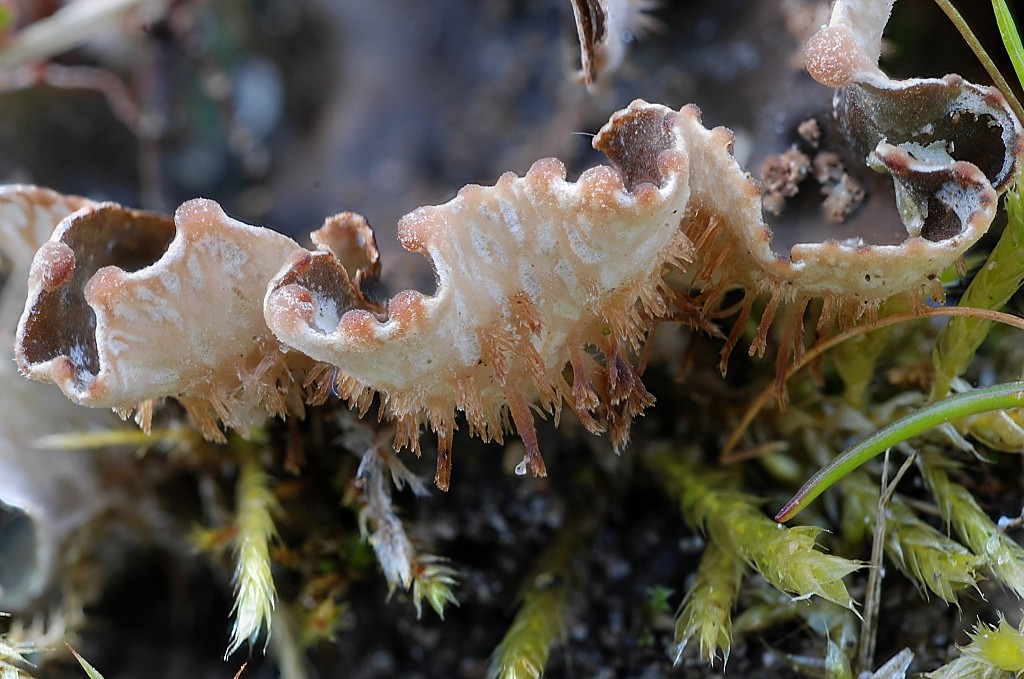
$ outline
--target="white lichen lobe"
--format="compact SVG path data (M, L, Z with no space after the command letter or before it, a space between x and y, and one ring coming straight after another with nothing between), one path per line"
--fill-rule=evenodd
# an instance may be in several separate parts
M196 200L181 205L174 219L125 209L110 203L89 206L66 217L36 255L29 276L29 298L18 327L16 356L20 370L31 378L54 382L76 403L128 412L136 407L146 428L154 400L169 396L180 400L207 438L224 440L217 421L245 432L268 416L301 411L302 404L287 361L302 357L286 357L264 323L260 301L267 282L282 260L298 246L287 237L233 220L211 201Z

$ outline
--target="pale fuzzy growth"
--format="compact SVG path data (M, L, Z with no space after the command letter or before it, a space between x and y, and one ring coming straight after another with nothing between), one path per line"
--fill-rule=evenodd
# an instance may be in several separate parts
M6 635L0 635L0 679L30 679L31 675L28 670L36 668L30 661L27 657L40 651L36 644L28 642L11 641Z
M234 620L230 642L225 654L225 660L247 641L252 645L264 631L269 639L271 619L277 598L276 589L271 570L270 545L278 537L272 514L280 511L280 507L269 485L270 480L252 451L242 451L239 455L239 473L236 485L236 496L234 552L236 563L234 576L235 600L232 612Z
M436 484L446 489L450 475L450 448L458 411L465 413L471 433L498 441L513 423L527 447L528 468L534 476L546 473L537 445L532 408L557 415L566 400L591 432L609 429L616 449L625 446L632 417L653 401L629 361L629 352L637 347L653 320L670 310L663 277L670 266L682 264L690 250L678 226L690 196L689 179L704 170L690 162L708 155L707 145L729 146L732 136L722 129L701 137L691 131L702 128L696 108L679 111L638 101L613 116L593 142L610 156L617 167L600 166L584 172L577 182L566 182L564 165L554 159L539 160L523 178L507 173L493 187L467 186L446 205L420 208L402 219L398 232L404 248L430 258L438 281L434 295L403 291L388 302L385 318L352 307L359 301L344 291L348 278L341 266L324 260L330 253L297 254L272 283L264 304L268 324L283 342L339 369L320 373L335 382L338 393L362 412L379 392L383 414L397 423L396 447L418 448L418 431L423 423L438 434L440 450ZM690 147L691 138L698 138L701 146Z
M267 229L249 226L228 217L215 202L196 199L180 206L174 220L108 203L90 206L67 217L36 254L30 271L28 300L18 327L16 353L19 368L29 378L56 383L70 400L83 405L113 408L124 416L136 407L139 424L148 429L154 400L169 396L180 400L207 439L224 441L217 420L244 433L270 416L302 413L301 389L292 372L303 372L309 361L295 352L284 354L263 320L260 301L268 281L284 259L298 246L290 239Z
M360 532L373 549L391 592L398 587L407 589L412 585L415 550L399 518L393 509L389 484L381 457L392 453L373 447L364 452L357 476L357 482L361 487L365 504L359 513Z
M676 646L674 665L681 664L684 651L691 640L697 639L699 657L702 662L713 664L720 651L724 667L728 660L732 638L732 610L735 604L746 568L744 562L720 548L713 542L705 547L694 581L686 595L676 619L674 642Z
M1017 595L1019 599L1024 599L1024 547L1017 543L984 512L967 489L951 480L947 472L948 464L935 454L927 454L918 459L926 481L931 490L943 519L972 551L984 559L984 563L995 579Z
M693 527L706 533L714 544L755 569L773 586L798 598L817 596L852 610L855 603L841 580L862 567L861 563L821 552L815 548L816 537L823 529L811 526L786 527L771 520L765 515L754 498L730 488L732 484L722 475L699 469L679 459L680 455L667 451L649 454L646 461L670 496L679 498L684 519Z
M391 482L400 490L408 485L417 496L428 493L422 482L405 467L394 453L371 443L360 447L364 450L355 483L360 487L363 505L359 513L360 534L370 543L392 594L398 586L411 592L418 619L422 613L422 604L425 600L443 620L446 604L458 604L452 590L457 583L456 572L439 557L417 552L392 504ZM350 433L345 438L351 443L361 438Z

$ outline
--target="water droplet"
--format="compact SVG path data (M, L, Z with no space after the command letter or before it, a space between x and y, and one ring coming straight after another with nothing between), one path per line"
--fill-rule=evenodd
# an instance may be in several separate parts
M517 476L525 476L527 472L527 461L525 457L516 466L514 471Z

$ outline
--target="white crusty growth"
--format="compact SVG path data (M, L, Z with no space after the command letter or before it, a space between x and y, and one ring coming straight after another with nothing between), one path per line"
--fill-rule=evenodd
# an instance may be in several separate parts
M66 217L36 254L30 271L28 299L17 332L16 358L21 371L30 378L56 383L71 400L82 405L113 408L125 414L135 407L140 424L148 428L154 399L170 396L180 400L207 438L224 440L216 419L244 432L270 415L302 410L302 404L287 362L309 360L280 353L279 344L264 324L260 302L267 283L285 257L298 247L291 239L266 229L250 226L227 217L215 202L197 199L181 205L174 218L134 211L109 203L90 205Z
M406 290L389 301L385 318L360 309L337 315L340 306L322 286L305 284L293 271L310 258L301 254L272 284L265 303L267 323L283 342L335 367L338 392L363 411L378 392L385 415L398 421L396 445L416 448L419 425L424 422L439 436L438 486L448 487L450 445L457 411L464 412L472 433L500 440L511 419L527 447L527 467L535 476L546 473L536 442L531 403L556 415L565 399L592 432L608 428L617 447L625 443L631 416L653 401L626 358L647 330L647 321L667 311L662 277L668 265L679 264L688 256L689 244L678 227L689 198L690 149L685 142L688 128L701 126L697 109L688 107L679 112L638 100L612 118L593 141L618 167L601 166L585 171L576 182L566 181L563 163L553 159L538 160L524 177L506 174L493 187L467 186L448 204L421 208L401 219L398 233L403 246L432 260L438 286L433 296ZM728 147L732 135L719 129L706 142Z

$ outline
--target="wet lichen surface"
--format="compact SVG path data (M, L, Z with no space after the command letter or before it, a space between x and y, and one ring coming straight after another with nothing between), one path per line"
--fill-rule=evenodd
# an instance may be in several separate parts
M708 127L727 125L736 132L736 155L751 172L804 137L800 124L816 118L829 139L832 90L816 85L793 61L800 45L827 17L822 3L679 0L654 10L655 32L630 44L627 60L602 88L589 92L570 76L575 57L569 3L455 2L416 3L234 0L218 4L179 3L172 24L152 24L129 64L86 50L64 57L70 66L98 61L131 85L145 113L159 113L159 132L151 138L132 133L111 111L109 97L90 88L6 88L0 97L0 177L165 212L194 195L214 198L240 220L271 225L300 240L328 214L350 209L369 216L385 268L373 301L409 287L432 292L429 265L398 247L394 224L417 205L444 203L465 183L492 184L503 170L524 175L533 160L552 155L567 161L570 179L594 162L588 136L637 96L674 107L696 102ZM643 382L657 401L633 425L629 447L616 456L607 437L593 436L567 408L558 425L536 418L548 478L528 478L516 470L526 451L513 435L500 444L471 439L460 419L448 493L391 489L395 508L417 549L443 556L456 573L458 607L448 606L441 621L427 605L418 618L410 592L390 589L359 526L368 490L355 441L386 439L390 431L374 421L379 401L362 422L325 386L304 419L269 423L258 454L281 508L272 556L280 609L293 618L272 634L300 648L302 633L322 635L302 654L313 677L488 677L492 654L515 619L526 589L565 596L566 626L547 662L545 677L708 677L722 674L721 658L711 668L695 656L696 641L675 667L674 619L709 539L688 526L649 453L672 446L681 459L715 466L717 452L751 400L775 378L774 360L746 356L757 323L747 329L722 378L719 368L722 338L664 322L642 350ZM101 454L98 490L121 497L69 551L66 569L80 568L93 595L72 643L107 677L228 677L248 658L244 677L275 677L289 659L265 654L262 640L222 662L232 608L231 516L237 468L196 436L190 449L153 449L140 458L122 445ZM791 381L787 414L768 408L748 441L770 447L780 439L803 456L799 465L776 451L755 462L729 466L744 490L760 496L767 516L781 506L818 458L831 431L843 430L852 443L866 426L842 402L851 382L835 364L840 356ZM932 670L953 657L977 617L992 622L991 611L1020 612L1020 601L990 580L959 596L960 610L924 593L887 561L873 667L907 647L916 652L914 670ZM758 575L746 575L734 615L738 627L726 668L728 677L814 677L826 653L825 634ZM892 69L938 77L950 71L984 82L966 48L930 2L902 0L895 6ZM937 328L919 320L891 332L887 353L872 364L862 416L880 418L884 402L925 384ZM945 451L963 465L951 475L971 490L991 517L1015 517L1021 512L1020 455L1000 455L984 465L962 452ZM976 381L1008 376L1022 360L1012 331L996 333L966 377ZM871 228L894 202L892 181L857 169L867 197L845 229ZM780 210L805 233L822 214L822 182L807 174ZM857 544L838 530L819 539L827 551L853 559L867 559L871 540ZM435 437L424 434L421 459L404 450L398 457L424 480L435 477ZM899 492L942 530L921 480ZM836 526L842 500L833 497L817 507L807 523ZM187 420L184 410L171 402L155 414L154 429ZM46 664L38 676L82 676L70 660ZM566 541L568 557L538 575L542 555ZM845 579L854 600L865 600L864 572ZM928 30L942 37L942 50L913 43ZM786 339L773 334L767 338L769 358ZM648 158L644 168L626 173L657 176Z

